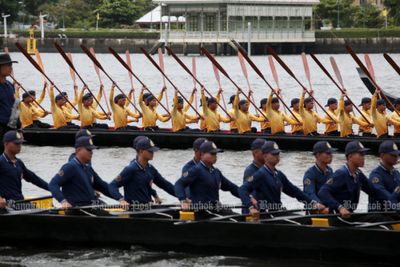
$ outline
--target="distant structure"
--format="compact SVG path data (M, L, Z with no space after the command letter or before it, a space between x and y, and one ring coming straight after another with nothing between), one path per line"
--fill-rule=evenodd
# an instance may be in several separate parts
M354 1L356 5L360 6L368 4L371 4L377 6L379 8L383 9L384 7L384 0L356 0Z
M266 44L275 45L278 49L283 46L294 52L302 50L304 46L315 42L315 37L313 11L313 6L319 3L319 0L152 0L161 6L161 17L172 18L185 18L182 27L178 27L172 21L160 22L160 44L181 45L185 54L191 46L201 46L214 47L217 54L230 54L229 50L239 44L245 48L250 47L254 53L262 54L266 52Z

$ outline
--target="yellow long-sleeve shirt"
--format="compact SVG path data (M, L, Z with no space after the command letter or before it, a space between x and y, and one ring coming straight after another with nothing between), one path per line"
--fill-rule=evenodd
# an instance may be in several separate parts
M140 114L138 114L132 111L125 105L122 107L114 102L114 94L115 88L111 88L109 100L113 115L113 119L115 126L116 129L125 127L131 122L137 122L140 117ZM129 116L135 119L129 121L128 116Z
M230 130L234 130L238 129L238 128L237 124L236 119L230 122ZM233 118L235 118L235 109L233 108L231 108L228 112L229 115Z
M36 102L31 102L30 104L30 108L34 110L31 111L31 115L29 117L31 116L33 121L38 120L44 116L45 115L44 111L40 108L38 104L40 104L44 101L47 86L44 86L38 98L34 98ZM18 100L20 97L20 90L18 86L16 92L15 90L15 95ZM29 123L29 119L25 122ZM28 111L28 113L26 115L30 113ZM25 119L27 118L25 115ZM28 126L27 124L25 127Z
M369 121L369 123L372 123L373 121L371 113L371 109L367 110L363 109L360 110L363 115L368 119L368 121L366 121L363 116L360 115L358 118L360 120L368 124L368 122ZM371 127L365 127L360 125L359 128L359 132L366 133L371 133L373 128Z
M377 133L377 137L379 137L383 135L388 134L388 124L391 124L395 126L395 127L399 127L400 125L400 121L395 120L390 116L388 116L386 112L380 113L382 112L378 112L377 108L377 96L373 95L371 99L371 114L374 125Z
M96 120L97 119L103 120L107 119L107 115L101 112L97 112L92 106L87 107L83 105L83 100L82 102L84 90L82 90L78 98L78 110L80 114L80 116L81 128L92 125Z
M169 121L169 117L165 117L156 112L156 108L152 108L146 105L144 101L142 100L143 96L143 90L142 90L139 96L139 104L142 110L143 116L142 121L142 125L144 128L157 126L156 125L157 120L159 120L163 122Z
M328 121L320 116L315 112L314 111L305 109L304 104L304 95L302 95L299 102L299 112L301 116L303 123L303 130L305 135L309 135L310 133L318 131L317 130L317 123L327 123L331 122L330 118L329 121Z
M64 109L61 107L57 106L55 99L54 93L54 89L51 88L50 91L49 95L51 104L51 109L54 127L56 129L66 126L68 122L74 119L78 119L80 115L74 115L69 112L68 109Z
M294 133L299 131L303 131L303 125L299 124L292 124L291 127L291 132ZM299 120L302 124L302 118L299 112L293 109L292 108L292 113L296 116L297 120ZM295 118L294 118L292 114L291 116L289 117L293 120L297 122Z
M400 116L395 112L394 112L391 114L391 118L392 120L400 122ZM400 125L394 125L394 134L399 134L400 132Z
M277 133L284 132L285 130L285 121L292 125L297 123L298 122L294 120L282 112L278 110L273 110L272 107L272 93L267 100L266 109L266 114L268 119L269 119L271 127L271 134L275 134Z
M77 90L74 89L74 99L71 101L70 99L71 104L67 102L62 108L66 111L64 112L68 112L72 114L73 110L73 106L74 107L77 105L78 101L78 95ZM67 122L71 122L71 119L70 118L66 118Z
M329 115L337 121L334 123L332 123L331 118L327 115L325 116L325 120L326 120L330 123L325 123L325 133L329 133L334 131L338 131L339 127L340 120L338 118L338 110L332 110L328 108L326 110Z
M178 97L177 93L176 93L173 100L173 108L171 112L172 126L172 131L174 132L182 130L186 128L186 124L194 122L197 118L197 116L188 114L187 112L190 107L189 103L185 105L182 110L178 110L177 108L178 104ZM190 103L194 102L193 101L194 95L192 94L189 100Z
M22 126L22 128L24 128L32 124L33 124L34 118L39 118L44 117L45 113L44 114L43 110L39 110L32 104L25 104L24 102L20 102L19 106L20 112L20 119Z
M251 131L251 125L252 121L260 122L264 122L264 117L258 117L248 112L244 112L240 110L238 105L239 99L238 95L236 95L236 96L233 103L234 109L234 117L236 122L237 128L239 133L243 133Z
M357 124L363 127L367 127L369 124L366 122L364 122L359 119L352 114L350 113L345 112L344 108L345 108L344 100L343 96L342 96L339 101L338 116L339 116L340 124L340 135L341 137L345 137L353 134L352 126L353 124Z
M260 123L260 125L261 131L265 131L264 130L271 127L270 121L268 120L269 121L264 121ZM261 109L262 114L268 118L267 115L267 113L265 109Z
M202 94L201 97L202 106L203 110L203 116L205 120L206 126L208 132L211 132L220 130L220 122L224 122L226 123L230 122L230 119L222 116L219 112L210 110L208 107L206 99L204 94Z

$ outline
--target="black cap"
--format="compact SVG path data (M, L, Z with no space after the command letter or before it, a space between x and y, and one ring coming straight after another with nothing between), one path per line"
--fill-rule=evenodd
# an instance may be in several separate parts
M22 95L22 99L24 99L31 96L34 97L36 96L36 92L32 90L28 91L27 93L23 93Z
M198 151L196 150L200 150L200 147L204 142L209 141L205 138L197 138L193 143L193 150Z
M178 96L178 103L181 103L181 105L184 101L184 99L180 96Z
M361 142L357 141L352 141L347 144L345 148L345 154L346 156L353 153L364 153L370 150L370 149L364 147Z
M327 100L327 104L324 106L327 107L333 104L337 104L338 103L337 99L334 98L330 98Z
M351 103L350 100L345 100L344 102L344 106L348 106L352 104Z
M377 106L382 105L386 105L386 101L385 103L384 99L378 99L377 102Z
M217 102L216 98L212 97L211 97L207 99L207 104L210 105L212 103L217 103Z
M359 106L361 106L367 103L371 103L371 98L367 97L363 97Z
M271 102L272 104L280 102L279 101L279 99L277 97L273 97Z
M203 153L213 153L211 154L222 152L224 151L218 148L217 147L214 142L208 141L206 141L202 143L200 147L200 151Z
M251 145L251 150L253 150L262 149L263 145L267 142L265 139L258 138L254 140Z
M279 148L279 147L276 142L272 141L266 141L264 145L262 147L262 152L265 154L278 154L282 151Z
M238 105L239 107L249 102L246 101L248 100L240 100L238 103Z
M146 99L145 102L148 103L157 98L153 97L155 96L150 94Z
M311 97L307 97L306 99L305 97L304 104L307 104L313 101L313 98Z
M396 98L393 104L395 105L399 105L400 103L400 98Z
M395 142L391 141L383 141L379 147L379 153L395 155L400 155L400 151L397 146Z
M82 100L85 101L89 100L92 96L92 94L91 93L87 93L83 96Z
M55 101L58 101L64 99L65 95L64 96L60 94L59 94L55 97Z
M147 97L148 97L152 94L148 93L144 93L142 97L142 100L146 102Z
M155 152L161 149L155 145L151 139L147 138L142 138L138 140L136 144L136 149L137 151L144 150L152 152Z
M13 61L8 53L0 53L0 65L3 65L13 63L18 63L17 61Z
M291 105L290 106L292 109L294 105L298 104L300 100L298 99L300 98L294 98L291 100Z
M324 141L318 141L318 142L314 144L313 149L313 153L314 155L318 153L332 153L333 150L331 146L328 142Z
M134 138L133 143L133 147L136 151L137 149L137 144L140 140L144 139L148 139L148 137L144 136L138 136Z
M127 97L123 94L119 94L115 96L114 99L114 103L117 103L120 99L124 99Z
M85 129L81 129L76 133L75 138L75 140L81 137L93 137L96 135L92 135L92 134L89 130Z
M232 104L233 103L236 96L237 95L234 95L230 96L230 98L228 104Z
M89 150L97 149L98 147L93 144L93 141L91 137L87 136L83 136L78 138L77 138L75 142L75 148L78 148L83 147Z
M3 137L3 143L12 142L16 144L21 144L25 142L21 133L17 131L13 130L6 132Z
M267 103L267 98L263 98L260 102L260 108L263 108L261 107Z

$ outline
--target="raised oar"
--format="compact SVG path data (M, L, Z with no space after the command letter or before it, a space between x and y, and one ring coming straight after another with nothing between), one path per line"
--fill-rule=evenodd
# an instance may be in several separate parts
M280 92L280 88L279 80L278 76L273 59L273 57L269 55L268 58L268 60L273 77L274 80L277 87L278 92ZM287 109L285 105L284 108L285 114L287 110ZM282 99L282 94L280 93L279 94L279 95Z
M335 120L324 108L309 91L297 78L293 72L290 69L277 54L271 47L267 47L268 51L268 53L272 55L277 61L286 71L289 75L293 77L296 81L310 96L331 120L334 122Z
M365 54L364 57L367 67L368 70L371 75L371 76L376 83L376 78L374 69L372 63L372 62L368 54Z
M304 68L305 72L306 78L308 81L309 85L309 89L313 92L313 89L311 79L310 69L308 63L307 57L305 53L303 52L302 51L301 55ZM317 107L315 107L315 108L317 112Z
M43 71L43 72L45 71L43 62L42 60L39 52L38 49L35 49L34 51L36 59L37 62ZM46 83L46 78L43 74L43 78Z
M166 47L166 48L170 54L181 66L188 74L192 76L195 81L200 85L201 89L205 89L204 90L210 97L214 97L212 95L205 87L189 69L176 55L169 47ZM217 104L224 112L230 119L233 119L229 114L225 108L224 108L218 101Z
M387 61L400 76L400 69L399 65L395 62L391 56L386 53L384 53L384 57Z
M312 58L321 69L336 86L341 92L343 94L347 95L345 96L365 120L367 123L372 124L369 120L360 110L357 105L354 104L354 103L347 94L345 94L345 88L341 74L339 69L334 58L330 56L330 61L333 69L340 84L340 86L328 71L318 59L315 55L311 54L310 55Z
M221 96L223 105L226 110L227 110L227 108L226 104L225 99L222 92L222 86L221 84L219 72L215 65L212 65L213 67L214 74L217 81L218 85L219 88L218 88L221 92Z
M300 121L294 113L290 109L283 100L283 99L277 92L270 84L266 79L262 73L251 59L250 59L245 50L240 47L238 49L239 54L240 52L246 60L253 69L265 83L270 89L276 95L279 100L289 112L298 123L302 123ZM263 114L262 111L261 114Z
M129 71L128 70L128 74L130 81L131 88L132 92L133 102L136 106L135 88L134 89L133 77L132 73ZM132 66L130 54L129 50L126 50L125 54L126 56L126 62L130 69L132 70ZM135 108L138 113L140 111L136 109L136 107Z
M244 60L243 55L240 53L238 53L238 56L240 63L243 74L245 76L248 87L249 93L250 96L250 92L252 92L251 86L249 80L247 69ZM255 102L253 94L251 94L251 95L253 102ZM259 116L259 113L257 109L256 112Z
M110 121L111 118L110 117L105 111L97 99L92 92L89 87L85 82L81 76L77 71L73 63L69 57L67 55L63 49L59 44L55 42L54 44L56 48L69 66L72 74L73 71L78 77L82 83L93 97L93 98L103 112L103 113L107 115L107 117Z
M94 63L109 79L122 94L126 97L128 101L134 108L138 110L136 106L132 102L118 85L104 69L100 63L92 54L85 45L80 45L81 48L86 54Z
M50 79L49 78L39 65L28 53L25 48L22 47L18 42L15 43L16 46L37 70L50 82L63 98L64 100L65 98L66 102L70 104L75 111L79 114L78 110L74 107L70 101L64 96L62 92L58 87L58 86L54 84L54 82Z
M159 65L160 67L163 72L165 73L164 60L163 53L161 48L158 49ZM166 105L167 109L169 110L168 92L167 89L166 91L165 89ZM165 78L162 74L163 83L163 87L166 88L166 85Z
M381 91L381 95L393 110L400 116L400 114L393 104L387 97L383 92L382 90L363 63L361 61L353 50L349 45L346 45L346 48L349 53L365 74L368 76L375 88L380 90Z
M119 55L115 50L110 47L109 46L109 50L120 63L135 77L142 86L144 88L151 94L165 111L170 115L170 113L166 107L159 101L157 97L155 97L153 93L150 90L140 79L132 70L127 64Z
M196 67L196 61L195 57L192 57L192 72L194 75L195 78L197 74ZM194 98L196 110L198 108L197 105L197 93L195 93ZM196 85L197 85L196 80L197 79L193 78L193 85L195 90L197 90Z
M76 76L75 71L70 67L69 67L71 79L72 79L74 88L77 87ZM70 61L73 62L72 58L72 54L71 53L67 53L67 55Z

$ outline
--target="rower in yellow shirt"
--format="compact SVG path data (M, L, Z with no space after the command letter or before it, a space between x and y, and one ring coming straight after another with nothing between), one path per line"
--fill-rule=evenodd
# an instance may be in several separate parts
M290 107L293 114L289 117L293 120L297 120L296 119L302 123L291 124L291 131L292 135L304 135L303 128L302 120L301 116L299 112L299 103L300 99L298 98L294 98L291 100L291 104Z
M115 130L138 130L139 128L135 126L128 125L128 123L134 122L138 122L138 120L142 115L134 112L128 108L129 101L127 101L127 97L123 94L119 94L114 97L115 91L115 84L113 84L110 91L110 95L109 100L112 111ZM127 118L131 117L132 119Z
M366 121L364 117L361 114L359 117L360 120L364 122L368 122L373 122L371 111L371 98L367 97L363 97L360 106L362 107L360 111L368 120L369 121ZM361 136L368 137L376 137L376 135L372 133L373 127L364 127L360 126L359 129L359 133Z
M57 129L77 129L81 128L77 125L67 122L71 122L73 120L79 120L79 115L74 115L66 109L63 108L67 102L66 101L64 97L60 94L56 96L54 96L54 86L52 86L51 85L49 94L51 105L51 112L53 119L54 128Z
M330 136L340 136L339 127L339 122L332 123L331 118L327 115L326 114L325 119L330 123L325 123L325 135ZM337 99L333 98L329 98L325 107L329 107L326 110L329 115L333 118L335 118L338 122L338 103Z
M388 125L393 125L396 127L400 126L400 121L394 119L386 113L386 104L384 100L382 99L378 99L378 94L380 94L380 90L378 89L377 88L371 100L371 113L373 121L377 134L377 138L382 138L389 137L388 130Z
M67 102L62 107L64 111L65 109L65 112L68 112L72 114L73 110L73 106L74 107L77 105L78 101L78 86L74 85L73 89L74 91L74 98L72 101L70 100L67 92L62 92L62 93L70 102L71 103ZM74 124L73 124L71 119L70 118L66 118L68 126L69 125L76 125ZM98 97L97 99L99 100Z
M231 118L227 118L223 116L217 111L218 105L218 101L216 98L212 97L208 98L208 100L206 100L204 89L201 89L201 102L203 110L203 115L206 125L207 132L216 132L220 131L220 122L230 123L233 119Z
M249 102L246 100L239 100L240 91L238 90L233 102L234 112L234 116L238 130L239 133L256 133L258 129L254 127L250 127L253 121L259 122L263 122L266 120L264 117L260 117L252 114L249 111Z
M200 119L200 130L203 131L207 132L207 128L206 121L204 118L204 115L202 111L200 111L201 118ZM222 89L219 89L216 97L217 103L220 103L220 99L223 91ZM206 103L208 103L209 97L205 97L206 99ZM200 107L202 107L202 101L200 101Z
M268 120L260 123L260 128L262 133L267 134L271 134L271 125L269 120ZM260 109L263 115L264 114L268 119L267 114L267 110L266 112L267 104L267 98L262 98L260 102Z
M145 88L142 88L139 97L139 104L142 110L143 116L142 121L142 125L145 130L156 131L154 130L159 130L159 128L156 124L157 120L164 122L168 121L170 119L170 115L166 114L162 115L157 112L158 101L161 101L163 94L163 92L167 89L165 88L162 89L159 98L158 96L158 100L151 94L145 99L143 99L144 93Z
M80 93L78 99L78 110L80 114L81 129L82 128L90 129L97 128L104 129L108 129L108 124L100 124L96 122L96 119L105 120L107 119L107 115L111 117L111 113L106 113L95 111L97 110L93 107L96 106L96 108L98 104L94 105L93 94L89 93L84 94L86 87L83 87L83 88ZM103 89L101 86L100 90L102 91Z
M228 110L228 114L233 118L235 118L234 100L235 100L236 95L232 95L229 100L229 102L227 103L232 105L231 109ZM239 132L238 129L236 122L236 120L234 120L230 122L230 131L233 133L237 133ZM239 101L240 103L240 100Z
M175 89L175 92L173 102L173 108L171 112L172 127L172 131L174 132L183 131L188 131L193 130L188 127L187 128L187 124L192 123L197 123L199 120L199 116L193 115L188 114L188 109L189 111L190 105L187 103L185 106L183 103L183 98L179 96L178 97L178 93ZM194 89L191 95L189 100L190 104L192 104L194 97L195 94L197 89Z
M280 106L279 99L276 97L272 97L275 92L271 92L267 101L266 110L266 114L268 119L269 119L271 127L271 134L274 135L279 135L286 134L285 131L285 122L286 122L292 125L296 125L299 124L297 121L292 119L284 113L279 110Z
M394 129L394 137L400 137L400 126L396 126L395 124ZM394 102L393 104L397 110L400 110L400 100L398 97ZM393 120L400 121L400 117L396 112L392 112L391 117Z
M342 94L339 101L339 105L338 114L340 122L340 136L343 137L349 137L354 136L352 128L353 124L357 124L361 127L372 127L374 126L366 122L361 121L361 120L352 114L353 110L353 107L350 101L348 100L345 101L344 98L345 94Z
M20 119L22 126L22 128L50 128L51 126L50 124L44 123L39 120L39 119L44 117L51 113L47 111L44 111L34 103L35 97L35 91L31 90L33 91L28 91L28 93L23 93L22 96L22 100L19 105L20 113Z

